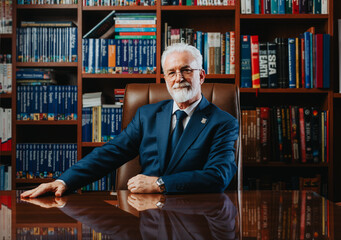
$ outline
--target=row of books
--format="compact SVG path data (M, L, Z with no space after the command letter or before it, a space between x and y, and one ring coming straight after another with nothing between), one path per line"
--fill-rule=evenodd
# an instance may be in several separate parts
M11 184L12 186L12 167L10 165L0 164L0 191L6 190L10 190L12 189ZM1 223L0 226L2 226Z
M29 239L60 239L77 240L78 238L77 228L75 227L41 227L38 226L34 227L17 227L16 230L16 239L20 240Z
M78 0L17 0L17 4L21 5L22 4L77 4L78 2Z
M48 178L54 178L58 177L66 170L77 162L77 144L67 143L69 144L54 144L50 143L46 144L32 143L21 143L16 145L16 178L19 179Z
M83 0L83 6L154 6L156 5L156 1L154 0Z
M4 0L0 1L0 34L11 34L12 32L12 9L13 5L12 0Z
M252 110L242 110L242 128L243 162L260 162L277 161L291 163L323 163L328 162L329 156L328 152L329 144L328 137L329 139L329 116L328 111L320 110L314 107L284 106L276 106L272 107L258 107Z
M276 38L274 42L259 42L258 35L241 35L241 87L246 88L330 88L330 34L315 34L308 31L295 38Z
M167 5L192 6L235 6L235 0L162 0L162 5Z
M106 142L110 140L115 138L121 132L122 116L122 108L118 105L114 104L110 105L105 104L101 106L82 108L82 142Z
M12 147L12 109L10 108L4 108L0 107L0 151L11 151Z
M325 198L321 198L316 194L310 191L292 191L291 194L286 192L278 191L271 200L268 199L259 194L256 199L247 192L243 193L242 224L242 235L247 238L262 239L271 239L271 236L276 236L276 239L321 239L328 238L330 232L329 211L328 202Z
M328 14L328 0L241 0L241 13L244 14Z
M77 62L77 27L22 27L17 29L17 62Z
M73 86L69 85L65 86L56 85L44 86L17 86L17 120L77 120L77 86Z
M3 93L11 93L12 89L12 55L10 54L0 54L0 94Z
M186 43L195 46L201 53L203 57L203 67L207 74L235 74L235 32L233 31L228 32L224 33L214 32L206 32L198 31L194 32L194 29L190 28L173 28L166 23L164 28L168 30L164 32L164 48L173 44L178 43Z
M17 68L16 73L16 80L17 86L29 85L33 86L34 85L47 85L45 86L52 85L56 85L57 83L55 75L54 69L50 69L46 68L42 69L34 68Z
M12 200L11 195L2 194L0 197L0 224L1 228L0 235L1 239L12 239Z
M156 39L83 39L82 55L83 57L83 73L110 73L117 74L136 73L147 74L156 73Z
M113 172L108 174L102 178L87 185L81 188L82 191L115 191L116 173L116 171ZM84 239L84 236L82 236L82 239Z
M94 229L89 226L85 224L82 224L82 239L85 240L104 239L111 239L112 237L113 236L109 233L96 232Z

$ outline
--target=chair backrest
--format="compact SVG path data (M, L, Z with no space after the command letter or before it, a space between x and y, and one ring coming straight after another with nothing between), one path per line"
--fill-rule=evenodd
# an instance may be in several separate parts
M138 108L144 105L149 104L156 103L163 100L171 99L165 84L159 84L153 83L151 84L127 84L125 92L122 122L122 129L125 129L134 116ZM239 90L238 86L233 84L213 83L204 83L202 86L202 93L206 99L216 105L221 109L229 113L238 119L239 123L241 123L240 119L241 115L240 113ZM127 190L127 183L130 178L140 173L141 171L141 167L139 163L139 157L138 157L128 162L117 169L116 176L116 190ZM232 180L228 188L229 189L238 190L242 189L242 177L241 138L239 134L239 137L235 144L235 160L238 167L237 173Z

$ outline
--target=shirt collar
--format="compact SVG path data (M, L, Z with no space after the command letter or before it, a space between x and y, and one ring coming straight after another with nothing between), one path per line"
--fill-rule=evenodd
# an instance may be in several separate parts
M180 109L174 100L173 103L173 107L172 116L177 110L181 110L185 112L186 112L187 116L190 117L193 115L194 111L200 102L202 98L202 95L200 95L200 97L197 101L193 102L190 106L185 109Z

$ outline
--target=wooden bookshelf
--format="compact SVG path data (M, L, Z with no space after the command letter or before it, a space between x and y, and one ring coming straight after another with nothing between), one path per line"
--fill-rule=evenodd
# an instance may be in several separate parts
M54 20L71 20L75 22L78 28L78 62L74 63L65 62L33 63L16 62L16 33L8 35L0 35L1 38L9 38L12 42L13 68L13 94L0 96L1 100L5 98L11 99L13 115L13 142L12 161L13 173L15 172L16 161L15 150L16 143L22 143L24 137L16 131L22 128L32 128L32 132L40 127L44 129L50 126L63 128L76 126L76 131L59 131L67 138L75 140L78 146L77 153L78 160L85 156L91 148L101 146L105 143L96 143L82 142L82 93L125 87L126 83L137 82L150 82L161 83L165 81L161 69L161 56L164 26L165 22L175 28L190 27L196 31L215 32L235 31L236 41L235 51L236 55L236 64L235 68L236 74L206 74L207 82L220 82L233 83L240 86L240 35L247 34L253 34L261 36L263 41L272 41L276 36L287 37L296 35L315 25L317 33L327 33L334 37L333 6L335 1L330 0L328 6L328 14L240 14L240 1L236 0L236 6L161 6L159 0L155 6L82 6L82 0L78 4L66 5L18 5L13 2L13 30L20 25L20 21L49 19ZM119 12L155 12L157 17L156 48L156 74L90 74L82 72L82 36L107 15L112 10ZM15 70L19 68L32 68L53 68L57 71L66 69L76 76L76 84L78 88L78 120L70 121L15 121L16 105L16 95ZM339 170L341 166L334 164L334 157L340 158L340 153L334 154L334 149L338 148L336 144L340 145L340 140L334 141L337 137L332 133L338 129L337 124L341 118L339 112L341 95L335 89L337 78L332 76L335 69L331 69L332 89L306 89L302 88L292 89L262 89L240 88L241 103L255 106L283 104L287 102L291 104L304 105L311 103L329 111L330 117L329 144L329 162L316 164L245 163L244 174L257 169L261 175L261 167L278 171L282 169L298 169L303 172L312 169L317 172L320 168L327 179L328 191L328 198L333 199L336 192L334 183L335 171ZM32 180L15 179L15 174L13 174L13 190L19 185ZM336 66L332 60L330 66ZM335 4L339 8L340 3Z

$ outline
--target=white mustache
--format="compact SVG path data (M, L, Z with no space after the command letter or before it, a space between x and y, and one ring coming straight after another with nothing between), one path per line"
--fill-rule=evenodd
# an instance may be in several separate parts
M172 89L175 89L187 87L191 87L190 83L187 82L187 81L183 81L185 82L175 83L172 87Z

